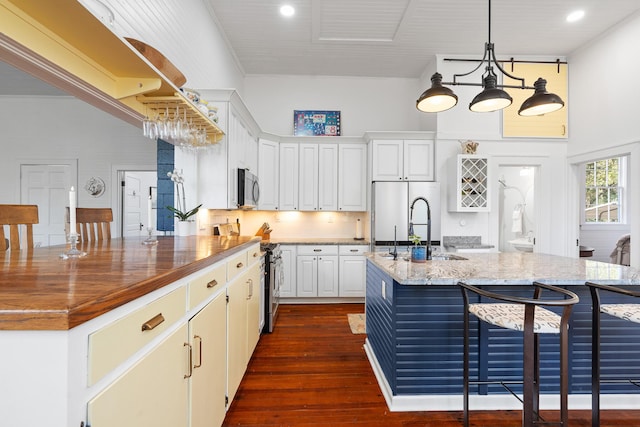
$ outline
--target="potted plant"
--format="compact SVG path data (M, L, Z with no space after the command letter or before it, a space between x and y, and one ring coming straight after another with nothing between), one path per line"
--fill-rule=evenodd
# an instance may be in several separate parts
M420 263L426 262L427 256L427 249L425 245L421 245L421 238L417 235L413 234L409 236L409 240L415 245L411 247L411 262L415 262Z
M175 232L179 236L187 236L191 234L190 230L192 221L188 219L197 213L202 204L190 210L186 210L186 200L184 188L184 178L182 172L176 169L166 174L173 182L175 182L177 206L166 206L166 209L172 212L174 218L178 219Z

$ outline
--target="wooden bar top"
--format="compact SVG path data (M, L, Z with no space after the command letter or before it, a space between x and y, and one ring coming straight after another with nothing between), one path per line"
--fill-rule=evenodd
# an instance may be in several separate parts
M0 273L0 330L68 330L113 309L198 271L250 246L260 241L257 237L233 236L201 236L179 237L158 236L158 244L152 246L142 245L143 238L126 238L81 245L77 247L88 253L86 257L75 259L63 259L59 256L69 248L64 246L57 246L5 252Z

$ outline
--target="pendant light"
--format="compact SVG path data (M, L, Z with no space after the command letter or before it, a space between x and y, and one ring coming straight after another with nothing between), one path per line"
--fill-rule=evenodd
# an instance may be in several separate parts
M488 40L485 44L484 55L476 67L467 73L453 75L453 82L442 82L442 75L437 72L431 77L432 87L423 92L416 102L417 109L424 112L440 112L448 110L457 104L458 98L452 90L443 85L482 86L483 90L473 99L469 106L470 110L476 112L489 112L501 110L512 104L512 97L502 88L535 89L534 94L523 103L519 110L518 114L522 116L540 115L555 111L563 107L564 103L558 95L546 91L546 79L538 78L533 87L525 85L525 80L510 74L504 70L496 58L494 46L491 40L491 0L488 0ZM478 70L485 63L485 71L482 76L481 83L458 82L456 78L468 76ZM520 82L520 85L499 85L494 67L505 76Z

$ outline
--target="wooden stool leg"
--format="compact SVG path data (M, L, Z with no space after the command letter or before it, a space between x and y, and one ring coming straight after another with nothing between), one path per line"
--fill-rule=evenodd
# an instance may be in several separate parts
M569 329L567 324L561 325L560 338L560 415L562 426L567 427L568 425L568 396L569 384L568 377L569 373L568 358L569 351L568 338Z
M522 423L523 427L532 427L534 423L534 416L533 412L534 406L534 388L535 354L535 338L533 330L533 314L534 306L530 305L525 308L525 315L523 345L523 406Z
M592 427L600 427L600 377L601 373L600 348L601 344L600 339L600 300L598 292L595 288L590 288L593 302L592 315Z
M469 313L465 306L464 317L464 329L463 362L463 421L464 427L469 427Z

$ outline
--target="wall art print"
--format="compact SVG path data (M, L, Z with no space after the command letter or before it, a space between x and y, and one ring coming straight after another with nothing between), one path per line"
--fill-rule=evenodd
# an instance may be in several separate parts
M294 110L294 136L341 136L340 130L341 124L340 111L301 110Z

